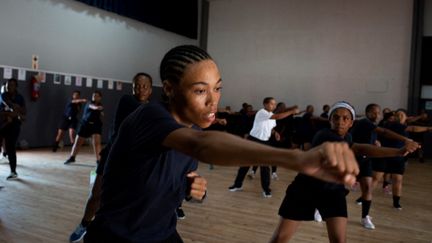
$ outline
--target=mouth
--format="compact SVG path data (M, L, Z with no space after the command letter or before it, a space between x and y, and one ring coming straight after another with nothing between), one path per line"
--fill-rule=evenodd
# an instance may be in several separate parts
M212 123L215 119L216 118L215 116L215 112L211 112L209 113L204 116L206 121L207 122L208 122Z

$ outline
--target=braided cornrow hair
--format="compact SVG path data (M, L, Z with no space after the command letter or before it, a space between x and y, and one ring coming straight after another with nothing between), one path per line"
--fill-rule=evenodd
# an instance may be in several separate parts
M205 60L212 60L211 56L204 50L196 46L190 45L184 45L175 47L166 53L164 57L161 62L160 69L160 76L162 82L168 80L174 84L179 84L182 77L187 66L191 64L199 62Z

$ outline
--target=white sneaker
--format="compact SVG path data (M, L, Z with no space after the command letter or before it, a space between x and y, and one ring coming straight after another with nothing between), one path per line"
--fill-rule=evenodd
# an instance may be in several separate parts
M375 225L372 223L371 218L368 214L365 218L362 218L361 223L363 226L364 227L368 229L375 229Z
M276 172L273 172L272 175L272 179L277 180L278 180L278 176Z
M8 158L4 156L1 154L0 157L0 163L9 163L9 162Z
M322 218L318 210L316 208L315 210L314 217L314 221L318 222L322 222Z

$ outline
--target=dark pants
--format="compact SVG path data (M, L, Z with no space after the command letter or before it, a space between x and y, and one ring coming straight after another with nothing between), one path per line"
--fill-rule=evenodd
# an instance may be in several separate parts
M12 172L16 172L17 161L16 152L16 144L19 136L20 130L20 124L15 122L14 122L4 127L0 132L0 138L4 138L6 151L8 158L11 171Z
M271 166L271 171L272 173L276 173L277 171L277 166ZM252 169L253 173L255 174L258 168L258 166L253 166Z
M266 192L270 192L270 170L269 166L260 166L260 173L261 183L262 189ZM241 187L243 183L245 177L250 167L248 166L246 167L240 167L237 174L234 185L237 187ZM268 141L263 141L255 138L249 135L248 139L252 141L268 145Z

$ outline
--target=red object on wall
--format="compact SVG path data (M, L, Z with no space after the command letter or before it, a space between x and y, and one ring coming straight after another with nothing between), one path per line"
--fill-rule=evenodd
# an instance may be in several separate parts
M31 79L31 100L33 101L37 101L37 100L40 96L40 81L39 81L37 76L35 74Z

